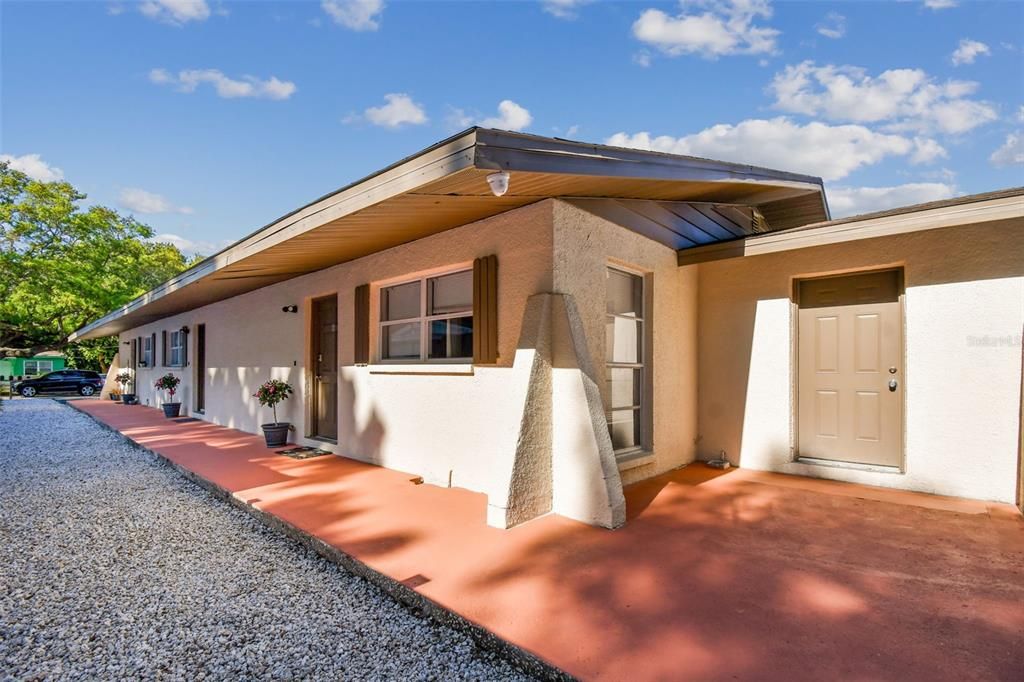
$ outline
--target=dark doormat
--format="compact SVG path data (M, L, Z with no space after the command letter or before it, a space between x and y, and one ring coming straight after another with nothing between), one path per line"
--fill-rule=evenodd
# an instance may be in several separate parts
M174 418L170 421L177 423L181 423L196 422L201 420L191 417L180 417L178 418Z
M302 460L327 455L334 454L329 451L313 447L305 446L301 446L288 449L276 451L277 453L295 459Z

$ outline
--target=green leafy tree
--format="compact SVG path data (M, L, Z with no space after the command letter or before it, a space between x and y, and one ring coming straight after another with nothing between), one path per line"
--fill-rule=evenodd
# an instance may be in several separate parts
M105 369L117 347L116 340L104 339L79 343L69 348L68 335L80 326L115 309L185 269L189 264L175 245L152 242L153 230L135 219L103 206L82 206L86 196L67 182L39 182L0 162L0 355L28 357L47 350L66 351L75 361Z

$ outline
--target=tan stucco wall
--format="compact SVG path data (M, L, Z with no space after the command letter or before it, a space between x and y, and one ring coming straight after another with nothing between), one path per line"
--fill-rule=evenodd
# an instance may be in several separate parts
M1011 503L1015 497L1021 381L1021 333L1024 311L1024 221L977 226L949 228L699 265L699 456L709 458L724 450L733 462L748 467ZM794 380L795 307L790 300L794 278L900 265L905 271L905 469L903 473L870 472L794 463L796 437Z
M429 483L463 487L488 494L488 522L507 527L550 511L586 522L615 528L626 519L622 482L641 479L692 462L695 453L697 348L697 267L677 268L675 251L561 202L549 200L134 329L122 335L122 341L187 325L191 328L189 360L195 360L195 325L206 324L208 370L205 420L255 433L270 416L250 397L260 383L273 376L293 384L296 396L279 408L279 418L295 424L294 442L321 446L344 455L418 475ZM453 374L443 367L396 374L377 363L377 318L380 287L401 279L472 264L474 257L498 255L499 360L496 366L465 367ZM648 375L653 407L650 456L620 473L612 451L603 409L604 376L605 266L611 262L648 272ZM306 439L307 361L311 300L334 293L339 295L339 442L335 445ZM371 284L371 364L354 366L353 304L356 285ZM142 404L160 404L152 383L168 370L182 377L179 397L187 414L194 405L194 368L170 369L159 367L139 370L138 393ZM282 313L281 307L299 304L300 314Z
M623 470L620 475L624 484L649 477L694 461L697 429L697 267L679 268L675 250L563 202L555 205L554 260L554 285L557 292L571 296L579 312L597 385L604 401L606 389L605 371L606 267L614 263L646 274L647 300L646 342L650 360L646 375L650 381L653 412L648 422L652 427L649 457L644 465Z
M205 420L254 433L271 416L250 397L260 383L271 377L287 380L296 390L294 398L279 406L279 418L295 424L294 442L321 446L344 455L422 476L428 483L465 487L501 500L507 496L533 357L517 359L517 347L526 301L533 294L552 290L552 201L545 201L331 268L277 284L125 332L122 341L156 332L191 327L189 360L194 360L195 324L206 324L208 369ZM499 360L497 366L477 366L468 375L376 374L374 366L354 367L353 303L355 286L371 282L371 309L376 322L379 282L471 264L475 256L498 255ZM339 298L339 441L336 446L305 438L307 328L312 298L336 293ZM192 367L177 370L159 367L160 352L156 353L158 367L139 370L138 393L143 404L159 404L152 383L168 370L183 378L179 394L185 414L194 406ZM374 323L371 336L371 353L376 359L377 335ZM282 313L282 306L299 304L300 314Z

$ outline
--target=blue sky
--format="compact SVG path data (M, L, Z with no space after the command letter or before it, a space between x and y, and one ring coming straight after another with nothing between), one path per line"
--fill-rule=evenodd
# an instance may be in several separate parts
M147 0L139 2L2 2L0 154L15 166L43 179L63 177L88 193L91 200L132 213L187 249L209 253L307 202L473 124L761 164L824 177L835 216L1024 184L1024 4L952 1L831 3L734 0L723 2L400 2L328 0L321 2L221 2L217 0Z

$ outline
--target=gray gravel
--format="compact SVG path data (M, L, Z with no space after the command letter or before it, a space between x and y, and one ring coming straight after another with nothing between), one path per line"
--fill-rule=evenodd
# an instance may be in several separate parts
M72 409L47 399L5 401L0 416L0 679L311 679L510 680L529 679L504 661L475 647L470 637L414 615L372 585L269 530L247 514L224 503Z

